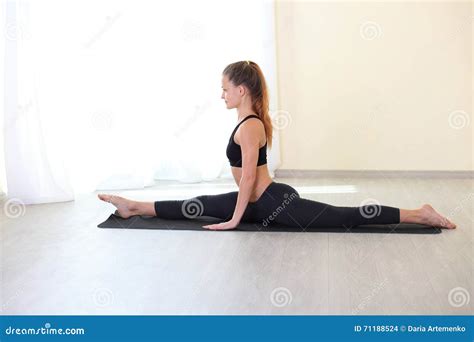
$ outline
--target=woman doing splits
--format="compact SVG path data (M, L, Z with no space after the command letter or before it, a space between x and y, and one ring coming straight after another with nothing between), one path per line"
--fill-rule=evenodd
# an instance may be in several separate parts
M224 220L220 223L206 225L202 227L214 230L226 230L236 228L240 222L257 222L265 225L273 223L302 228L333 227L343 227L347 228L365 224L385 224L414 223L452 229L457 226L434 210L430 204L424 204L421 208L410 210L376 204L370 204L356 207L335 206L299 197L299 193L290 185L272 180L268 172L266 154L267 142L271 148L272 138L272 126L269 111L268 93L265 78L259 66L252 61L241 61L228 65L224 70L222 76L222 97L225 101L227 109L237 108L237 124L230 137L226 151L235 181L240 190L214 195L203 195L183 200L166 200L151 202L140 202L113 195L99 194L99 198L116 206L118 215L124 218L136 215L155 216L166 219L190 219L200 216L210 216Z

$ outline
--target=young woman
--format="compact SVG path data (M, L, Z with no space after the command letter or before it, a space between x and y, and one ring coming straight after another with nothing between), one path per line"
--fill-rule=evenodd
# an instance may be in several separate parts
M358 207L340 207L302 198L294 188L287 184L273 181L268 172L266 156L267 143L271 148L272 130L266 81L260 68L256 63L249 61L241 61L228 65L224 70L222 76L222 96L228 109L237 108L238 123L230 137L226 153L229 160L234 178L240 190L216 195L203 195L184 200L169 200L150 202L139 202L112 195L102 194L97 195L101 200L112 203L117 209L118 215L125 218L135 215L155 216L167 219L190 219L200 216L210 216L222 219L222 223L206 225L202 227L215 230L224 230L236 228L240 222L259 222L265 225L273 223L305 228L310 227L352 227L364 224L383 224L414 223L452 229L457 226L438 213L428 203L415 210L402 209L375 204L370 204Z

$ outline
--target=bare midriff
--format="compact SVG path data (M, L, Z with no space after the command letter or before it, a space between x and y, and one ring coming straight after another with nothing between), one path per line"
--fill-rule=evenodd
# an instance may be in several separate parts
M250 198L248 202L255 202L258 200L265 190L273 181L269 174L267 166L268 164L257 166L257 171L256 178ZM239 186L242 174L242 168L238 167L231 167L232 173L237 186Z

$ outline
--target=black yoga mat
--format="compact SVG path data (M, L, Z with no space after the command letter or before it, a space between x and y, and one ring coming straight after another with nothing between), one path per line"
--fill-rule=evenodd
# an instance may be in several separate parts
M291 227L274 224L265 226L261 223L253 223L241 222L235 229L222 231L259 231L294 232L329 232L342 233L346 232L351 233L375 233L410 234L437 234L441 233L441 229L434 227L416 224L407 224L369 225L362 225L355 227L341 227L307 228L304 230L296 225ZM202 216L192 219L174 220L169 220L151 216L133 216L127 219L124 219L117 215L111 214L107 220L98 225L99 228L139 229L181 230L191 230L214 231L201 227L204 225L215 223L223 222L223 220L214 217Z

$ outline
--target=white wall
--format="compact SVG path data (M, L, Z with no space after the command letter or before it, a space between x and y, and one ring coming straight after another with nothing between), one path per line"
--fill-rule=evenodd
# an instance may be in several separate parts
M473 74L472 32L473 16L473 2L340 2L276 1L277 64L279 83L279 109L288 111L291 122L281 130L282 169L348 170L473 170L472 138L474 125L472 116Z

